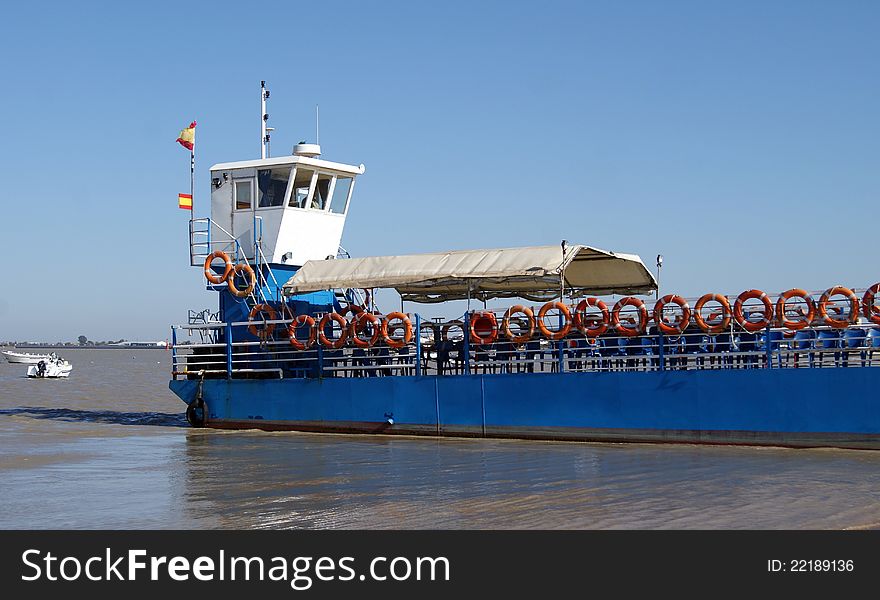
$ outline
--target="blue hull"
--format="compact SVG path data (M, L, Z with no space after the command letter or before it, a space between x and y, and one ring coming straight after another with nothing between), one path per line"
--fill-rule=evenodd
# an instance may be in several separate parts
M508 437L530 439L594 441L707 443L880 449L880 409L874 391L880 388L880 368L826 368L822 369L782 369L486 375L261 380L247 379L208 379L202 383L202 397L207 407L208 427L447 436ZM170 389L188 404L196 397L199 382L195 380L171 380Z

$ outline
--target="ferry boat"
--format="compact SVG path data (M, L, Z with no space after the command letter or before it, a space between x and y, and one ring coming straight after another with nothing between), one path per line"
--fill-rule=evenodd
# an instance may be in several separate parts
M172 390L185 403L187 419L194 426L394 435L503 437L548 440L733 444L880 449L880 412L874 394L880 382L880 309L874 303L880 284L862 287L840 285L831 273L827 290L712 292L693 298L659 294L657 280L639 257L572 242L532 247L437 252L397 256L350 257L339 245L358 179L366 167L324 160L319 145L299 143L290 155L269 157L265 107L268 90L261 88L261 158L217 164L210 168L211 217L190 219L190 265L201 267L207 288L217 292L219 309L172 328ZM466 299L468 311L443 318L422 316L426 305ZM401 310L382 310L373 291L384 288L397 290Z

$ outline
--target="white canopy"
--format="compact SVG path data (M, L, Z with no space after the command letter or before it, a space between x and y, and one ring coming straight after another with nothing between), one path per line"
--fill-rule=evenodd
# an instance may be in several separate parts
M655 279L637 255L615 253L581 245L566 245L564 257L561 246L543 246L516 248L443 252L412 255L307 261L283 287L284 295L291 295L322 290L356 288L395 288L404 300L427 303L469 298L484 300L500 297L520 297L536 301L558 298L561 284L560 277L564 272L566 292L579 292L599 295L647 293L656 289Z

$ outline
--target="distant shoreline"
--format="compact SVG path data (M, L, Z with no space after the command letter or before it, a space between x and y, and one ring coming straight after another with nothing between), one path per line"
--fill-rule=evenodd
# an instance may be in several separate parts
M167 346L145 345L118 345L96 344L81 345L45 344L32 343L30 344L17 344L13 346L3 346L4 348L27 349L116 349L121 350L144 349L165 350Z

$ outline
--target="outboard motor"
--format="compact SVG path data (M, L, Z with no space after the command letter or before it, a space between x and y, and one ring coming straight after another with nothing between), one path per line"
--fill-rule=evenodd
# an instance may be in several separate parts
M40 360L37 364L37 369L36 369L38 378L39 377L43 377L45 376L46 368L46 363L44 360Z

